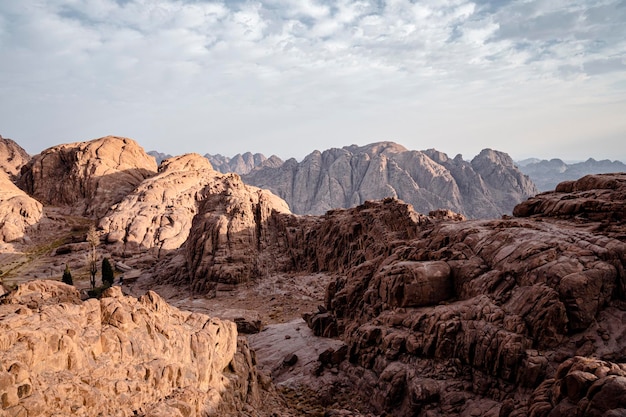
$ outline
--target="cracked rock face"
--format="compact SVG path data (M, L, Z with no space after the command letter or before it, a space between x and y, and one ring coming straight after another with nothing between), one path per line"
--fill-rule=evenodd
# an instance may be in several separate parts
M145 179L156 174L157 167L154 158L146 154L142 148L132 139L110 136L86 142L59 145L48 149L35 156L22 168L22 172L18 185L29 194L46 205L67 206L73 213L98 217L103 216L110 206L118 202Z
M211 318L203 314L182 311L170 306L155 293L149 292L138 299L123 295L118 287L109 288L100 300L81 301L75 288L55 281L37 281L21 285L16 292L9 294L0 307L0 416L26 415L30 416L63 415L90 416L102 415L113 416L193 416L222 415L234 412L239 405L258 400L253 360L245 342L238 342L236 327L234 323Z

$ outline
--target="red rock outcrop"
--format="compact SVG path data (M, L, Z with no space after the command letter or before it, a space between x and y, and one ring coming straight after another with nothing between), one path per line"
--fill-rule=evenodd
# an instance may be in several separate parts
M0 169L9 175L12 180L16 179L20 172L22 166L28 163L31 158L25 150L14 141L7 138L3 138L0 134Z
M74 213L100 217L114 204L118 202L145 179L156 174L156 161L150 156L132 139L110 136L86 142L59 145L48 149L35 156L23 168L18 184L21 188L44 204L66 206Z
M11 242L22 238L29 227L35 225L43 217L43 209L42 204L30 197L16 186L13 183L5 172L0 169L0 241Z
M591 231L608 235L626 241L626 173L618 173L616 174L606 174L588 175L576 181L568 181L558 184L555 191L539 194L518 205L513 213L516 217L546 217L558 219L564 219L582 225L588 225Z
M238 414L246 404L259 402L254 362L244 340L238 341L235 324L196 313L181 311L167 304L157 294L150 292L138 299L123 295L118 287L108 289L101 300L93 299L82 302L75 288L55 281L35 281L19 287L17 291L6 296L0 308L0 416L38 416L61 415L90 416L201 416Z

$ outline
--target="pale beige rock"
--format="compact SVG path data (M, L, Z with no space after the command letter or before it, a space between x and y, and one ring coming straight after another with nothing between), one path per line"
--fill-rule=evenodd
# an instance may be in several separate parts
M20 173L21 167L28 163L30 157L26 151L14 141L7 138L3 138L0 134L0 170L4 171L12 180L17 178Z
M193 416L223 415L222 395L227 395L231 400L230 407L236 407L235 397L243 401L256 390L256 374L250 374L253 360L237 359L241 373L232 378L223 371L237 355L237 331L234 323L215 319L199 313L185 312L170 306L155 293L149 292L138 299L122 295L119 286L108 289L101 300L92 299L82 303L75 288L55 281L39 281L21 285L16 293L8 295L0 309L0 395L2 399L0 416L28 415L33 416L67 415L86 416L178 415ZM233 394L235 385L243 391Z
M32 158L30 162L23 167L18 185L32 196L45 204L61 206L66 206L74 213L99 217L103 215L110 206L118 202L145 179L156 174L156 163L153 157L147 155L139 145L131 139L112 136L108 136L90 141L59 145L45 150Z
M43 215L43 208L42 204L30 197L16 186L13 183L5 172L0 169L0 241L9 242L15 241L23 238L28 228L37 224L41 219Z
M121 245L124 252L140 251L151 248L167 251L177 249L187 240L192 223L213 219L226 228L209 232L210 238L206 244L214 245L222 250L230 250L237 251L237 244L242 241L237 235L251 229L254 235L272 211L288 212L288 206L284 202L270 193L244 184L237 174L222 174L212 169L207 159L196 154L189 154L163 161L159 169L159 174L146 180L122 201L111 208L98 224L107 235L107 243ZM187 246L196 251L197 237L192 236ZM193 219L201 211L197 220Z

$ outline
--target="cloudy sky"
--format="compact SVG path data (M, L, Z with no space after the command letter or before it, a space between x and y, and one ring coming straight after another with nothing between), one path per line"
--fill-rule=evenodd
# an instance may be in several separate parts
M111 134L135 138L144 148L174 154L187 152L233 154L247 151L301 158L313 150L386 140L396 141L411 149L435 148L453 156L460 152L468 160L486 146L507 152L517 159L533 156L570 159L605 158L626 160L626 0L474 0L338 0L242 0L222 1L180 0L0 0L0 135L16 140L32 154L59 143L82 141Z

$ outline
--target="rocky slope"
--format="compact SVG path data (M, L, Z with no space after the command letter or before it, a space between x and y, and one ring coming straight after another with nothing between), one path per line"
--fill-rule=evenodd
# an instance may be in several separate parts
M183 416L238 415L246 406L259 402L257 380L252 358L244 340L238 341L235 324L201 314L182 311L170 306L155 293L149 292L138 299L123 295L118 287L108 289L101 300L93 299L82 302L75 288L55 281L37 281L20 286L18 290L5 296L0 311L0 394L2 399L0 416L39 416L62 415L89 416Z
M276 168L282 165L283 161L275 155L267 158L262 154L258 153L252 154L250 151L243 154L238 154L231 158L223 156L219 154L214 155L206 154L205 156L216 170L223 173L229 173L246 174L257 168L264 167Z
M22 169L22 174L17 184L29 194L46 205L65 206L76 214L83 214L98 217L102 216L110 206L118 202L144 180L156 174L157 167L154 158L148 156L133 139L110 136L90 141L59 145L45 150L31 159Z
M12 242L17 240L23 238L28 228L35 225L42 217L43 213L43 205L15 186L9 177L4 171L0 170L0 242Z
M25 165L30 159L30 157L26 151L14 141L7 138L3 138L0 134L0 170L4 171L11 179L15 180L19 175L21 167Z
M575 180L589 174L596 174L622 172L626 172L626 164L616 160L616 161L605 160L597 161L590 157L587 161L568 164L559 159L543 160L531 160L527 163L519 163L519 169L531 179L536 185L539 191L547 191L554 190L557 184L564 181Z
M485 150L470 163L462 160L460 155L452 160L442 153L434 150L422 151L411 151L395 143L383 142L360 147L355 145L343 148L311 153L300 163L291 158L278 168L260 168L243 176L244 181L259 187L268 189L287 201L292 211L299 214L322 214L329 209L355 206L369 200L390 197L398 198L413 205L418 212L426 213L432 210L443 208L452 210L474 218L497 217L510 212L515 205L537 192L532 182L519 172L508 155L493 150Z
M331 367L349 376L344 381L367 397L378 412L401 416L418 414L443 415L545 416L572 413L579 415L618 415L625 406L620 398L626 398L625 347L626 241L585 221L585 211L596 199L605 210L590 218L589 222L611 221L625 211L621 175L588 177L577 184L562 185L569 196L561 195L561 201L574 201L566 214L576 221L554 219L535 206L534 217L463 221L449 212L433 213L429 216L417 214L410 206L395 199L372 202L350 209L329 211L324 216L302 216L266 211L260 223L249 221L242 234L224 233L204 249L200 246L215 233L214 221L208 229L200 219L214 212L214 205L201 209L185 247L181 248L187 258L177 268L184 271L195 291L206 291L211 280L233 284L245 279L261 279L263 274L277 271L330 273L334 277L327 288L325 305L317 312L306 316L309 326L319 335L340 337L346 348L320 356L319 374ZM601 202L608 194L615 205L609 206ZM258 226L262 232L250 234Z
M248 236L236 238L256 240L255 233L259 232L266 213L273 211L288 212L288 208L284 202L267 191L244 185L237 174L222 174L214 170L206 158L196 154L189 154L163 161L156 176L145 180L119 203L113 206L99 222L99 226L106 235L106 242L118 247L109 249L116 253L140 252L151 248L168 251L178 248L187 240L192 224L196 233L189 245L201 256L189 251L189 257L203 257L207 250L217 257L221 257L219 246L226 238L243 232L245 227L252 228ZM201 216L195 218L200 210ZM201 268L202 274L208 272Z

